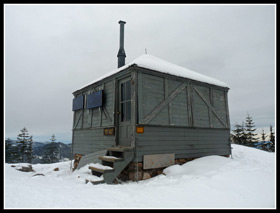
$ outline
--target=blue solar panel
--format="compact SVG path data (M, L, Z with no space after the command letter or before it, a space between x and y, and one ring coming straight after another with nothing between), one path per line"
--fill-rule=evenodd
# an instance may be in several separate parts
M83 109L84 105L84 96L82 95L80 96L79 96L73 99L72 111L77 111L75 110Z
M87 107L88 109L93 108L99 107L103 105L102 104L103 90L100 90L100 91L87 95Z

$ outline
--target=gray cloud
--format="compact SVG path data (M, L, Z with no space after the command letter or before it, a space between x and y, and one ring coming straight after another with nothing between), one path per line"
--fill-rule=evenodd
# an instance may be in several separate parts
M72 92L84 85L117 67L117 54L119 42L119 20L125 20L125 48L127 56L126 62L130 62L145 52L145 47L150 54L179 65L226 82L230 85L229 98L231 124L244 121L248 111L253 117L257 128L265 128L275 123L275 5L269 5L5 5L4 27L5 43L5 137L16 137L22 127L26 126L33 135L35 140L49 140L52 134L56 134L58 140L71 141L72 115L71 107L72 101Z

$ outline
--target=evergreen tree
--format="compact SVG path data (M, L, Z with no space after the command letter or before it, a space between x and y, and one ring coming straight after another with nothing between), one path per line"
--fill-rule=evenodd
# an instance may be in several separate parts
M266 134L265 135L263 128L262 131L262 135L261 133L262 137L261 135L262 141L265 141L266 137L267 137Z
M46 145L46 150L44 154L43 159L42 158L43 163L54 163L59 161L59 155L57 147L55 141L56 141L55 136L54 134L53 134L50 140L50 143Z
M275 132L273 132L273 129L271 124L270 127L270 140L272 144L270 151L275 152Z
M247 137L244 126L244 122L242 122L242 125L236 124L234 127L236 128L233 130L232 139L233 143L242 145L246 145L247 143Z
M18 163L19 161L20 154L19 153L19 147L17 145L13 144L12 143L11 139L9 138L8 137L5 141L5 162L8 163Z
M59 156L58 149L55 142L56 140L55 136L53 133L51 140L50 138L51 142L50 150L51 152L51 157L50 155L51 159L51 163L54 163L59 161Z
M19 162L26 162L26 155L25 153L28 141L29 135L28 130L24 127L21 131L20 129L21 133L18 135L16 143L20 144L18 145L19 149Z
M247 114L245 126L246 133L247 137L247 141L246 145L250 146L254 146L254 143L258 142L257 141L257 139L255 137L257 134L254 133L256 129L253 127L255 127L252 117L248 114Z
M269 146L266 142L267 141L265 141L267 136L266 135L264 132L263 128L262 130L261 136L262 142L261 141L260 145L257 145L262 149L260 150L268 151L270 150L268 150Z
M248 144L248 136L246 132L246 130L244 126L244 122L242 122L241 129L242 131L241 136L242 134L241 139L242 143L240 144L245 145L247 146Z
M31 163L32 163L33 158L34 160L33 151L33 136L30 136L27 142L26 151L25 150L26 158L26 162Z
M235 144L241 144L242 142L242 126L238 124L236 124L234 125L235 129L233 131L232 138L232 142Z
M5 141L5 161L6 163L10 163L12 159L12 155L11 151L12 147L12 142L10 138L7 138Z
M11 157L9 162L7 163L16 163L20 162L20 155L21 157L19 149L20 148L16 145L12 145L11 148L11 152L10 150Z
M48 150L46 148L43 156L41 160L41 163L46 163L46 164L50 163L50 158L48 154Z
M17 140L19 152L19 156L18 161L21 162L26 162L31 163L31 162L33 158L32 151L32 145L33 143L32 136L29 136L28 130L24 127L21 131L22 132L18 135Z

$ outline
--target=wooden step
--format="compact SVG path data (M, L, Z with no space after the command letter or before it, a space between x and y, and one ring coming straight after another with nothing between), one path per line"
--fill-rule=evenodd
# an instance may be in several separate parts
M104 167L104 168L92 166L87 167L91 170L102 173L105 173L106 171L110 171L114 169L112 167L108 168L110 167L108 166L105 167L109 167L107 168Z
M112 156L100 156L99 159L103 161L110 162L120 161L124 159L120 158L119 158Z
M135 148L132 147L124 146L119 146L115 147L111 147L106 150L110 151L121 152L126 152L131 151Z
M95 164L91 165L88 167L91 171L93 176L94 175L99 177L105 173L110 171L114 171L114 169L112 167L106 166L99 164Z
M94 185L105 183L104 180L97 181L93 181L91 180L85 179L85 183L88 183L89 182L93 184Z
M81 157L80 162L79 160L77 169L79 169L83 167L84 166L85 166L90 163L101 163L101 161L97 158L100 156L106 155L107 149L103 150L97 151L96 152L90 153Z
M104 155L97 158L101 160L102 164L97 164L95 163L87 165L90 167L88 167L91 171L92 175L99 177L104 179L102 181L96 180L90 180L90 178L87 178L86 182L90 182L93 184L105 183L110 184L114 182L118 176L129 163L130 163L134 156L134 151L133 153L134 148L125 146L120 146L116 147L112 147L107 149L107 155Z

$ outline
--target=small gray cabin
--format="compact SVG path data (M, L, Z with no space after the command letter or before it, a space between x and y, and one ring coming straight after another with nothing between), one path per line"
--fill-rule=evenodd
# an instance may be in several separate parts
M150 171L149 176L156 168L164 168L173 164L195 158L211 155L220 155L227 156L231 154L230 137L230 126L228 104L228 85L222 82L147 54L141 56L130 63L124 65L124 60L119 59L125 55L124 50L118 53L119 68L90 83L74 92L73 106L72 153L76 163L75 169L91 163L99 163L101 166L89 166L94 176L102 177L100 182L112 183L123 174L133 180L143 179L143 175L146 171ZM122 34L121 36L121 47L123 47ZM120 21L121 27L126 23Z

